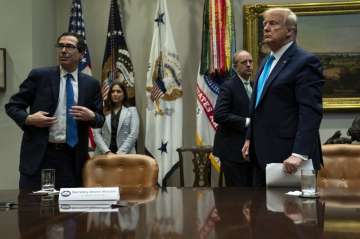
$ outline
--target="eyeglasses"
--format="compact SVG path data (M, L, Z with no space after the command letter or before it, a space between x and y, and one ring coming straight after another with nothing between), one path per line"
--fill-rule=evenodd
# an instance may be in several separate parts
M77 46L71 44L67 44L59 43L55 45L56 48L60 50L64 48L68 50L72 50L77 49Z

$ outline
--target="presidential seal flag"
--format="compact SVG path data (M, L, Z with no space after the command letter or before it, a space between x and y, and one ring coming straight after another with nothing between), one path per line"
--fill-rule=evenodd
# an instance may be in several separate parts
M85 44L86 42L85 26L84 22L81 3L81 0L73 0L72 3L70 16L68 30L70 32L76 33L84 38ZM81 60L78 66L78 70L85 74L92 75L91 67L90 54L87 45L87 43L83 58ZM94 150L96 146L94 140L92 128L89 128L89 148L90 150Z
M127 46L124 34L122 27L120 15L117 0L111 0L110 12L109 17L106 44L103 61L102 68L102 89L103 99L105 100L109 91L109 87L113 81L118 81L122 83L126 88L128 97L128 103L133 106L135 103L135 92L134 73L133 66Z
M179 159L176 149L182 145L182 97L181 74L180 64L173 37L166 4L165 0L159 0L157 4L156 13L154 19L154 30L153 35L147 75L146 92L148 101L146 111L146 125L145 146L148 153L157 160L159 167L159 172L158 183L165 186L167 178L175 167Z
M205 0L203 18L202 52L197 81L197 85L196 89L197 99L196 118L197 122L196 129L196 141L197 145L213 145L214 138L217 125L214 121L214 110L217 98L220 91L220 86L227 77L231 69L231 57L235 51L235 33L232 6L232 0ZM219 173L220 169L220 160L212 155L210 158L213 166Z

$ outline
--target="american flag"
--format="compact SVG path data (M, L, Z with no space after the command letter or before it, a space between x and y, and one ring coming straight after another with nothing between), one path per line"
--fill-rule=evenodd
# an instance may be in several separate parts
M85 24L84 23L82 11L81 0L72 0L72 5L69 23L68 31L76 33L80 35L84 38L86 44ZM91 68L90 56L89 51L87 45L86 47L85 54L78 67L80 71L89 75L92 75Z
M108 25L106 44L103 61L102 68L102 81L103 89L102 87L103 99L105 100L109 91L110 84L114 81L119 81L126 87L129 103L131 105L135 105L134 71L132 63L130 57L121 23L121 20L119 10L119 6L116 0L111 0L110 12L109 16Z
M156 66L157 68L157 79L153 82L153 86L150 93L150 98L153 102L158 100L163 96L166 91L163 81L162 82L163 78L162 62L159 61ZM160 58L161 60L161 57Z
M76 33L82 36L86 42L85 26L82 11L81 0L73 0L71 10L69 22L68 31ZM79 64L78 69L82 72L91 76L92 75L91 68L90 56L89 51L87 45L86 47L84 55L84 56ZM93 133L91 128L89 128L89 147L93 149L96 147L93 136Z

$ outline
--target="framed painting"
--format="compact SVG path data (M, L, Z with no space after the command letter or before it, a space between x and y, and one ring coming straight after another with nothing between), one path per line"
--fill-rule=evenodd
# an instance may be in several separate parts
M4 48L0 48L0 91L5 91L6 87L6 50Z
M262 59L267 53L266 47L262 45L262 37L263 33L262 24L263 21L262 14L266 9L274 7L286 7L291 9L298 17L298 30L297 43L303 48L319 57L323 65L324 69L325 84L323 90L323 106L326 111L351 111L360 110L360 5L360 1L348 1L344 2L318 3L286 4L256 4L244 6L244 48L248 50L253 56L255 69L257 68Z

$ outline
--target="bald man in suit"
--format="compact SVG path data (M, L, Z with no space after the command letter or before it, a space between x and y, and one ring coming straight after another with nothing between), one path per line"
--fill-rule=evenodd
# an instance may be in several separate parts
M233 66L232 77L224 82L221 87L220 93L217 100L214 112L214 120L218 125L215 136L213 153L220 158L221 164L221 168L224 173L226 186L252 186L252 169L251 164L242 157L241 147L244 143L246 134L246 129L250 122L249 115L249 100L252 90L250 80L253 68L253 62L252 57L249 52L242 50L234 54L233 59Z

